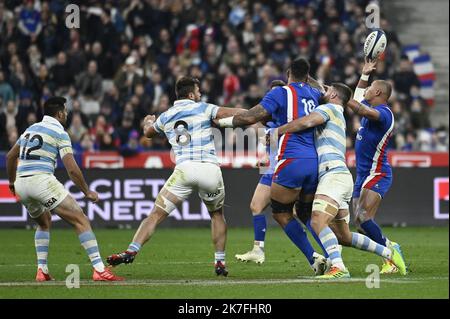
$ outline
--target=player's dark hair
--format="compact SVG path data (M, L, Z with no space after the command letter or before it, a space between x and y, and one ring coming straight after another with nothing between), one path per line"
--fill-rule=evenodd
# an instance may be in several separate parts
M333 83L332 86L337 93L342 102L343 105L346 105L351 98L353 93L350 87L342 83Z
M50 97L44 104L44 115L55 117L58 111L64 111L65 108L66 98L58 96L54 97Z
M296 81L306 81L307 78L310 70L310 65L308 61L306 59L302 58L298 58L291 62L289 69L289 70L291 77Z
M195 88L196 86L200 86L200 81L197 79L192 77L186 76L184 76L177 80L175 87L175 92L178 99L188 98L189 93L193 93L195 92Z
M275 87L284 86L287 84L284 81L280 80L273 80L270 85L270 89L273 89Z

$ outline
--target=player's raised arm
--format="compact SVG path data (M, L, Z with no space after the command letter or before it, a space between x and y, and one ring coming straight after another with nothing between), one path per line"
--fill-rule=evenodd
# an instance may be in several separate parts
M300 118L290 122L276 129L278 133L278 135L282 135L287 133L291 133L305 130L318 126L324 123L325 123L325 119L321 115L316 112L312 112L312 113L305 117Z
M313 88L317 88L322 94L326 94L325 93L328 88L328 86L321 83L320 82L309 75L308 76L307 81Z
M355 88L354 98L357 102L361 102L364 98L364 90L368 87L370 74L376 69L377 60L369 60L366 56L364 66L362 70L362 74L359 81L356 90Z
M8 153L6 157L7 159L7 173L9 181L9 188L11 192L15 195L15 190L14 185L16 178L17 163L19 156L20 150L20 146L17 142L11 149Z

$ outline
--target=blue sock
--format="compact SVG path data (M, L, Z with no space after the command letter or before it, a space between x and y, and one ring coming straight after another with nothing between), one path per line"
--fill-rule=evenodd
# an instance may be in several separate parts
M345 268L338 246L338 242L337 238L333 232L329 227L326 227L320 232L319 237L323 244L326 248L328 252L333 266L336 266L342 270L346 269Z
M391 259L392 257L392 253L390 249L375 242L366 236L358 233L353 232L352 235L352 247L353 247L366 251L375 253L380 256L384 258Z
M308 219L306 226L307 228L321 248L324 254L325 259L326 258L329 258L329 256L319 237L315 232L312 227L311 224L311 219Z
M140 248L141 248L141 244L140 244L136 242L133 242L129 244L127 251L136 252L136 253L139 252Z
M87 231L82 233L78 235L81 245L83 246L87 253L92 265L97 271L102 272L104 271L104 265L100 255L97 241L95 236L93 232L91 231Z
M47 231L36 230L35 235L35 245L37 257L38 268L42 269L45 273L48 273L47 262L50 237L50 233Z
M370 219L366 221L362 223L361 222L361 227L369 238L381 245L386 246L386 239L383 235L381 229L375 222L373 219Z
M253 216L254 236L254 240L257 241L264 242L265 240L266 227L267 227L266 219L265 215L261 214L262 215L257 215Z
M293 219L285 226L284 230L287 235L291 240L302 252L308 260L311 265L314 263L313 255L315 251L308 240L306 233L297 220Z

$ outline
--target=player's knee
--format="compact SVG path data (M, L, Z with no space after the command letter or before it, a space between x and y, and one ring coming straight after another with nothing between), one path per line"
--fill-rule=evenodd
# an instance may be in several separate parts
M312 206L312 202L305 202L297 201L295 205L296 209L297 216L301 221L302 223L306 225L307 221L311 218Z
M272 216L277 223L284 229L287 224L289 224L290 221L293 220L293 216L289 214L274 214L273 212Z
M43 217L39 219L38 224L41 231L49 231L51 226L51 217L50 213L46 212L43 212L45 213L41 216Z
M355 219L356 223L358 226L367 221L371 218L370 217L366 210L363 208L361 207L357 209L356 213L356 217Z
M263 210L264 209L261 204L256 201L251 200L253 201L250 204L250 211L251 211L253 215L260 215Z
M292 214L295 202L289 203L282 203L273 199L271 199L271 205L273 214L288 213Z
M172 211L176 209L176 203L169 199L167 197L160 194L156 198L154 211L157 210L159 210L165 212L166 214L170 214Z
M313 230L317 235L320 234L321 230L324 228L325 224L323 221L318 218L314 218L314 216L313 216L310 223Z

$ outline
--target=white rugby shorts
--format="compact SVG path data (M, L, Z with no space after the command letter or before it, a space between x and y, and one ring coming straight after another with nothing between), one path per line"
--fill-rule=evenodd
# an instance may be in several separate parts
M14 186L21 203L25 206L29 214L33 218L37 218L43 213L48 210L50 211L57 207L69 194L62 184L58 181L54 175L48 174L40 174L26 177L17 177Z
M164 186L167 190L182 200L187 199L194 190L198 192L198 194L210 212L222 208L225 196L225 190L221 170L217 164L206 162L185 161L177 165L173 173L166 182Z

